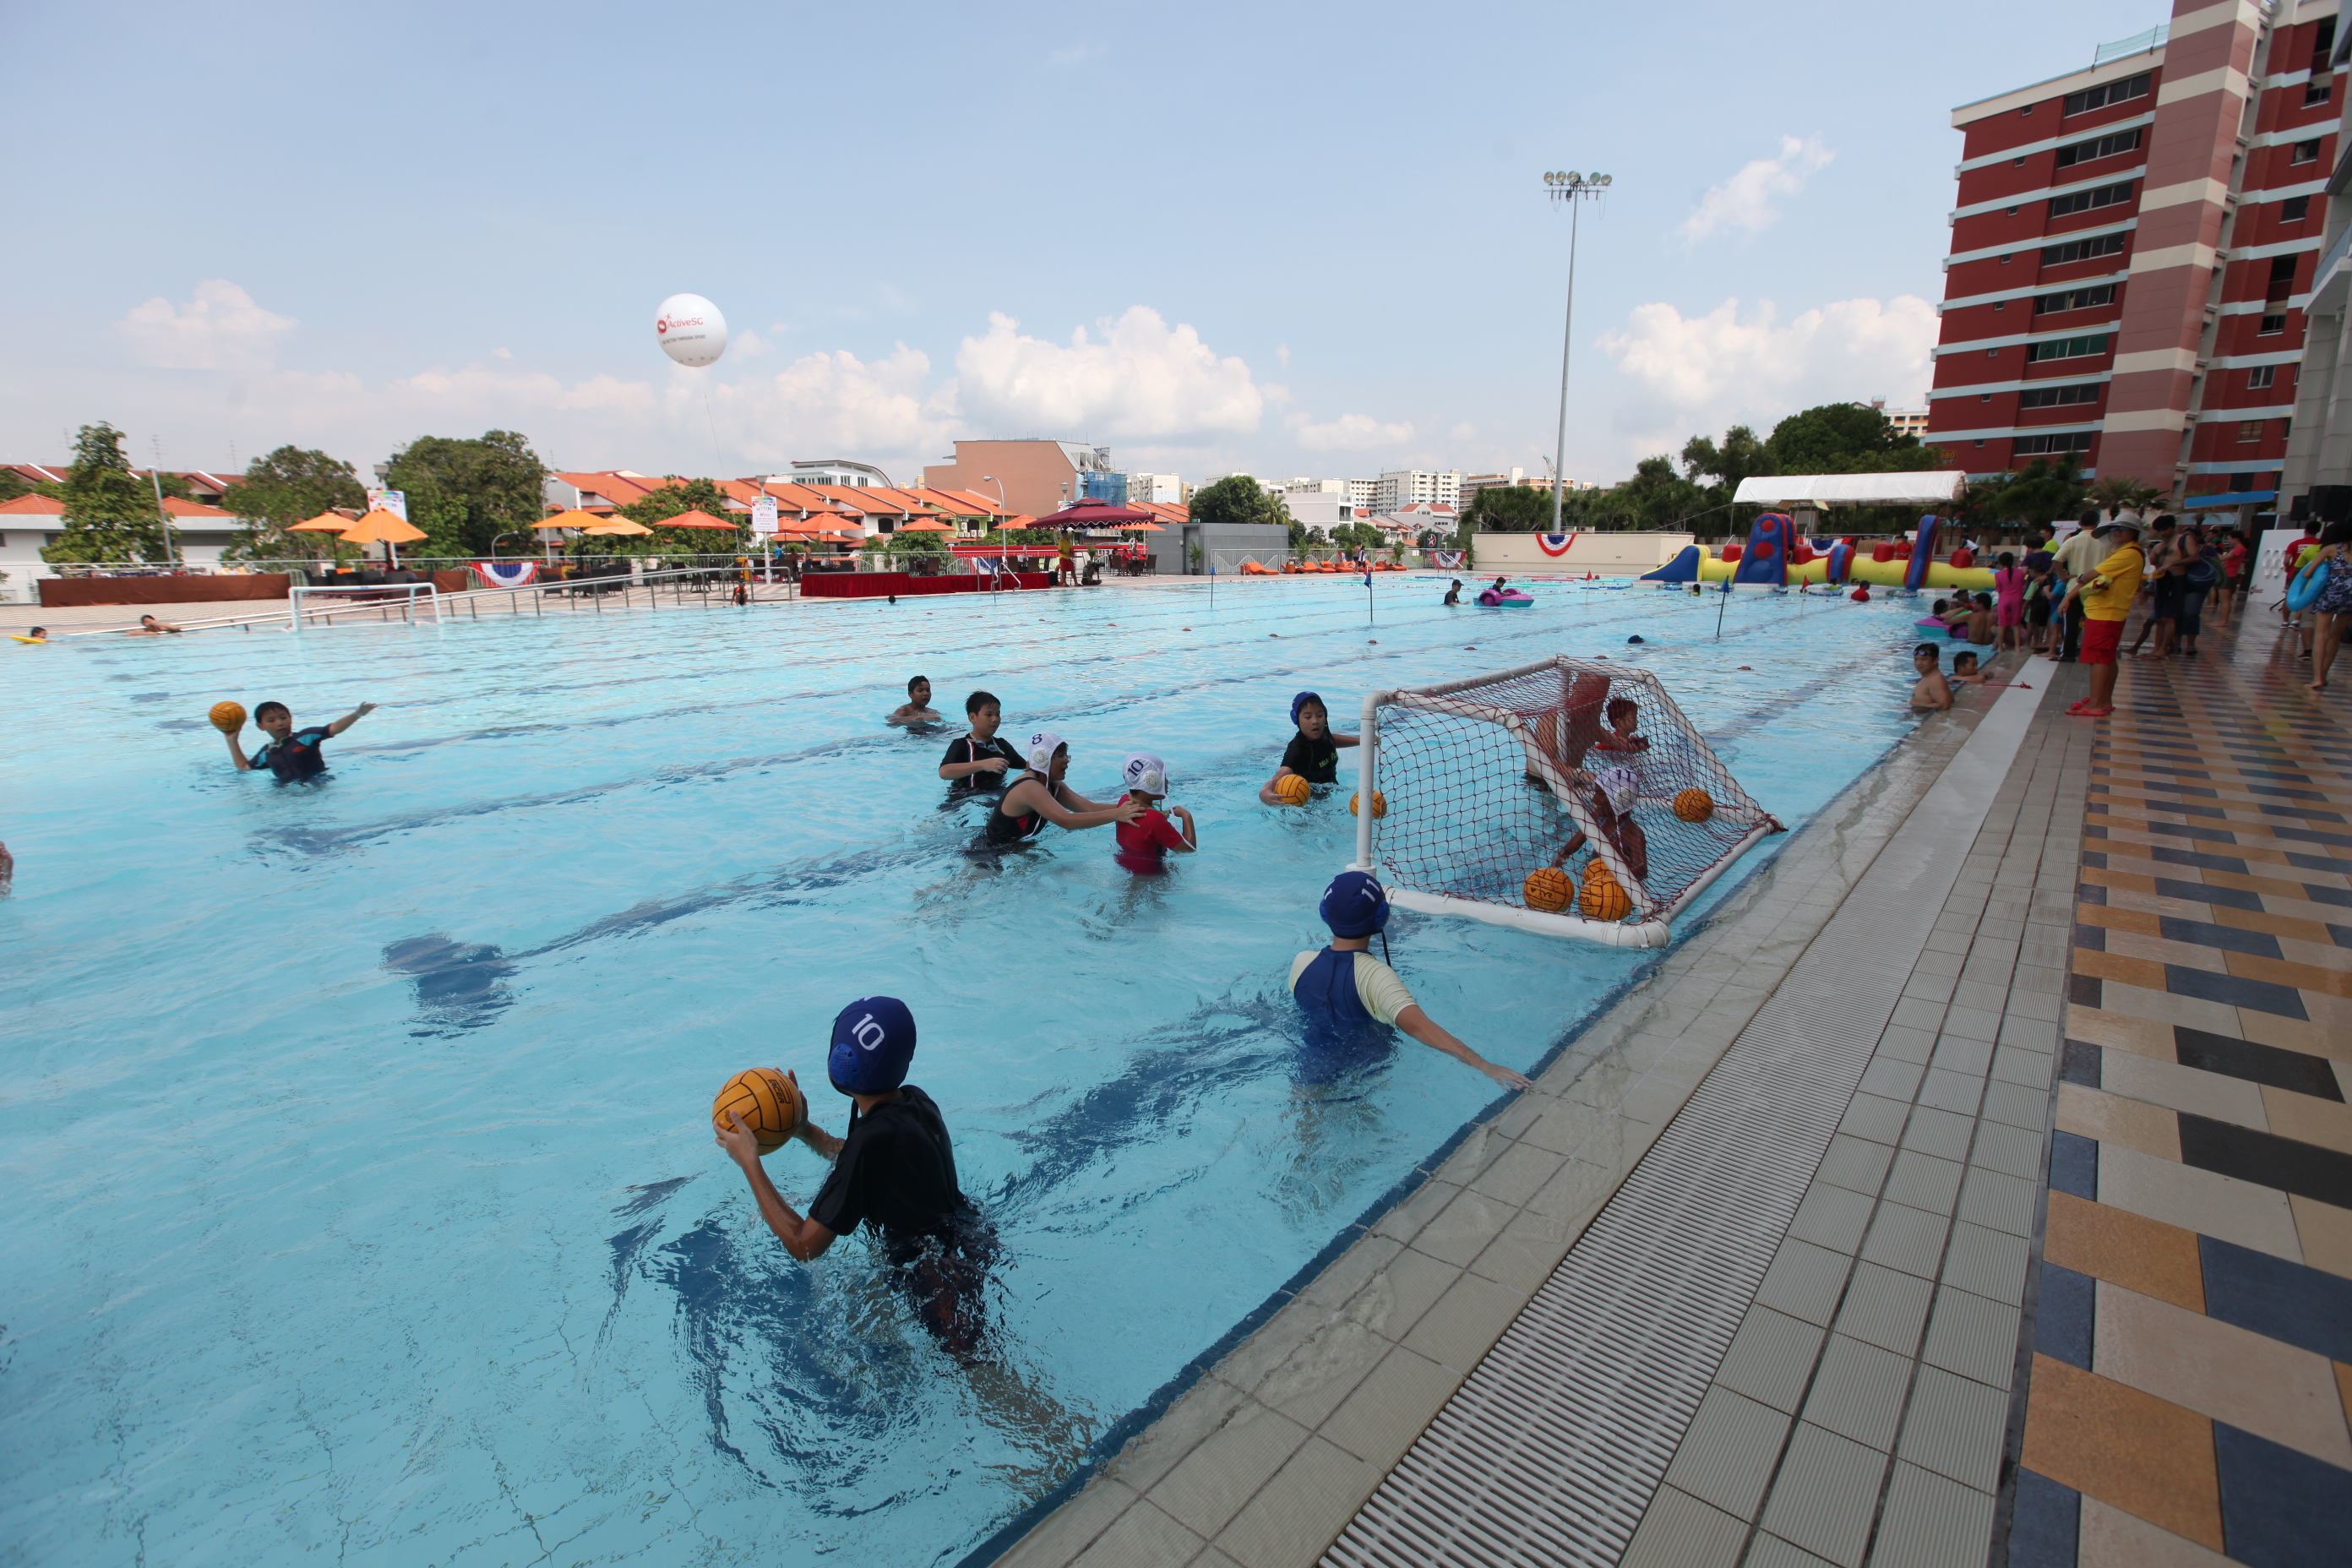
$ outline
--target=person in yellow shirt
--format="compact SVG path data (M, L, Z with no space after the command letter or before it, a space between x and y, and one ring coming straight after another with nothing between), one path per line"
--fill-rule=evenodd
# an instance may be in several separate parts
M2142 523L2135 514L2124 512L2097 531L2100 537L2113 545L2112 552L2070 590L2066 599L2079 602L2084 617L2081 660L2088 668L2091 695L2071 706L2068 711L2075 716L2104 717L2112 713L2121 635L2146 569L2146 558L2139 543Z

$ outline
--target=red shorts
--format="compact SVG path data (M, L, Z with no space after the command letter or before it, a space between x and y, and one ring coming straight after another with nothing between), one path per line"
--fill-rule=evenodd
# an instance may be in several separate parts
M2121 620L2086 619L2083 626L2080 648L2081 661L2086 665L2116 664L2121 636L2126 623Z

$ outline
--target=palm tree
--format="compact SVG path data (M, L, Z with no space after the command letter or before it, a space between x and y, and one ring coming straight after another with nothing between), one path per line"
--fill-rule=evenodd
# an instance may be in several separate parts
M2151 508L2170 505L2168 492L2147 485L2133 476L2102 476L2089 489L2086 498L2110 518L2125 508L2144 513Z

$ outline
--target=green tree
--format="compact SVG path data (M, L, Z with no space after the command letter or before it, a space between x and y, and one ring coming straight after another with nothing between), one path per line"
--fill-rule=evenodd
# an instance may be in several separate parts
M79 428L75 445L75 456L58 496L64 504L63 530L58 543L43 548L43 559L51 563L123 563L164 562L170 558L151 482L132 469L121 449L122 435L107 422Z
M28 480L22 475L12 468L0 468L0 504L30 494L50 494L55 487Z
M2031 528L2046 528L2061 517L2075 515L2083 509L2087 492L2073 457L2067 454L2054 463L2037 457L2021 470L1969 487L1960 515L1963 521L1980 529L1992 529L2006 524L2023 524Z
M1190 504L1190 518L1193 522L1216 526L1265 524L1286 525L1291 522L1286 505L1280 497L1267 494L1255 476L1234 473L1197 489Z
M1695 482L1706 477L1715 479L1727 500L1744 479L1777 473L1771 446L1758 437L1751 427L1742 425L1730 426L1720 444L1706 437L1694 435L1682 448L1681 458L1687 478Z
M1923 446L1914 435L1897 432L1880 409L1846 403L1818 405L1785 417L1775 426L1768 445L1773 468L1766 471L1788 474L1861 473L1922 470L1938 467L1947 459L1939 449Z
M1542 531L1550 529L1551 498L1549 491L1531 486L1517 485L1480 489L1462 510L1461 526L1470 531L1509 532ZM1562 497L1564 505L1571 497Z
M656 531L651 536L629 541L627 548L633 554L721 554L740 551L748 535L741 531L730 536L709 529L661 527L662 521L696 510L709 517L729 521L726 493L709 478L687 479L672 475L665 486L617 510L621 515Z
M413 552L423 556L457 557L487 554L498 534L522 531L526 539L538 537L529 531L545 514L542 496L546 470L524 435L493 429L478 438L420 437L395 453L388 468L387 485L405 494L409 521L426 534Z
M300 449L289 445L254 459L224 496L222 507L237 516L242 525L239 535L223 554L226 560L246 561L317 557L322 546L358 553L330 534L290 534L288 529L333 509L358 509L365 504L365 492L352 464L315 449Z

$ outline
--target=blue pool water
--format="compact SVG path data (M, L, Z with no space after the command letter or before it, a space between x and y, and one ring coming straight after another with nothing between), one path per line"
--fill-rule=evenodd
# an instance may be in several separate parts
M1413 1044L1332 1092L1298 1090L1286 960L1322 941L1315 897L1352 851L1349 779L1307 811L1259 807L1301 686L1350 714L1367 689L1455 678L1567 651L1652 667L1760 804L1797 827L1906 731L1911 606L1540 587L1531 612L1440 608L1429 579L1387 579L1370 626L1360 581L1270 583L981 598L571 617L62 645L9 656L14 752L0 822L19 869L0 910L8 1038L0 1141L8 1185L1 1508L12 1561L45 1564L679 1563L951 1563L1074 1471L1091 1444L1243 1318L1494 1097L1486 1079ZM845 1000L880 991L907 998L924 1031L914 1071L953 1128L964 1183L1004 1238L990 1305L999 1360L967 1372L931 1346L855 1238L808 1268L782 1254L709 1133L709 1096L742 1066L795 1067L835 1131L845 1105L823 1084L827 1025ZM947 737L902 737L877 722L919 670L952 710L975 684L1003 696L1009 731L1045 722L1070 738L1075 786L1105 800L1128 750L1158 751L1201 825L1204 852L1154 879L1118 868L1108 832L1061 835L997 862L968 855L980 808L944 808L933 769ZM1646 957L1465 922L1399 916L1395 962L1432 1013L1498 1062L1532 1068ZM331 781L293 789L233 772L203 714L218 699L288 700L300 723L383 705L331 749ZM813 1196L824 1167L796 1144L768 1162L789 1200Z

